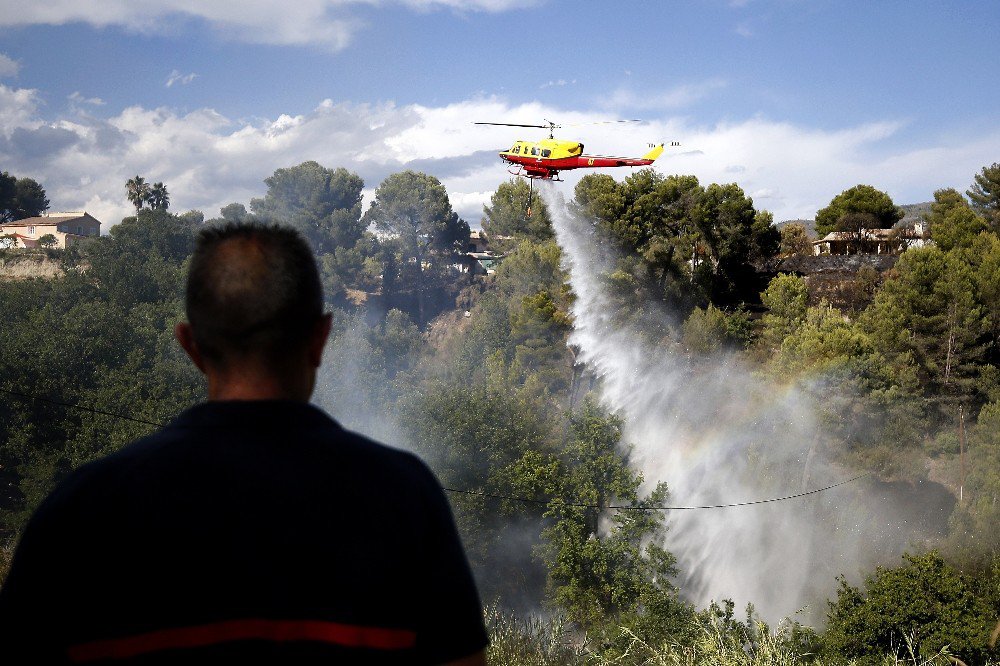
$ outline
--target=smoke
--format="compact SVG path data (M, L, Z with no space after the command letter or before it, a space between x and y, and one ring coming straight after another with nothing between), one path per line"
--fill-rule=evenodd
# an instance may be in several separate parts
M754 374L731 355L693 362L675 349L647 342L638 331L613 321L614 309L601 277L615 260L594 235L594 225L574 214L551 185L539 188L548 206L576 298L573 308L575 327L569 342L579 348L579 358L598 379L603 401L624 419L624 439L631 447L629 462L642 473L646 490L666 480L672 505L716 505L787 495L837 483L857 474L827 463L819 445L822 434L810 397L796 385L778 386ZM843 573L852 578L876 562L897 558L915 536L912 526L904 524L892 500L874 494L872 481L858 481L840 488L799 499L747 507L665 512L668 529L665 546L679 558L681 592L699 606L729 598L740 606L751 601L762 616L773 621L807 608L800 619L819 621L826 606L818 602L832 595L836 575Z

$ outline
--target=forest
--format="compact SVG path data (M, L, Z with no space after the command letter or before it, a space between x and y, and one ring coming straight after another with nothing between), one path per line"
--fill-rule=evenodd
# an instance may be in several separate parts
M200 227L251 219L294 226L316 253L334 326L314 400L346 426L421 455L446 489L482 595L492 640L487 657L495 664L1000 664L1000 302L1000 163L971 174L968 192L942 187L922 220L931 242L902 250L884 270L865 263L830 291L809 275L781 268L813 255L803 224L779 225L736 184L703 184L695 177L638 170L620 181L606 174L584 176L572 191L536 188L517 178L500 184L477 222L501 261L488 276L463 270L471 224L454 213L445 188L434 175L405 170L384 179L365 210L361 176L307 161L264 177L261 197L227 205L212 219L200 211L172 212L166 185L134 178L123 192L137 209L105 234L65 249L18 250L0 242L0 264L38 257L60 264L59 278L0 280L0 566L4 570L30 512L66 473L149 432L205 397L204 381L172 338L173 326L183 318L184 270ZM867 229L894 229L904 214L885 191L860 183L834 197L814 218L817 233L839 232L863 244ZM44 190L5 173L0 180L0 216L10 220L47 207ZM671 512L667 507L780 498L836 485L831 491L761 506ZM853 538L849 557L822 540L843 532ZM785 544L789 532L808 532L809 548Z

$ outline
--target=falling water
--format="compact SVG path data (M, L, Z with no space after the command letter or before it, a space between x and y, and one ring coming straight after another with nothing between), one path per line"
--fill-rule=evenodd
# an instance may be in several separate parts
M636 330L613 321L614 309L601 276L613 265L614 257L594 236L594 225L575 214L551 185L542 186L576 298L573 308L575 324L569 343L579 348L579 358L597 378L605 404L624 418L624 438L631 447L629 462L643 474L646 489L666 480L672 505L717 505L790 494L843 481L853 474L825 463L817 449L819 429L805 394L793 386L777 385L756 375L729 354L693 363L674 348L648 343ZM878 559L898 556L911 537L899 530L889 503L871 494L870 485L860 481L841 488L803 498L748 507L666 512L668 531L665 546L679 558L681 592L698 605L729 598L742 605L750 601L765 618L779 619L808 606L802 619L820 621L824 608L820 601L831 594L837 573L852 576Z

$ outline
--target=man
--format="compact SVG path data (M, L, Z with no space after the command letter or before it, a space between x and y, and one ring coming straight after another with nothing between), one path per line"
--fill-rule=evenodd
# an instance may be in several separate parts
M24 532L0 599L0 664L74 663L261 663L482 664L486 637L478 598L445 498L433 475L418 459L343 430L324 413L308 404L332 320L322 312L321 288L315 261L304 241L292 229L246 223L203 230L190 265L186 301L188 322L176 325L176 339L208 380L208 402L189 409L160 431L71 474L39 508Z

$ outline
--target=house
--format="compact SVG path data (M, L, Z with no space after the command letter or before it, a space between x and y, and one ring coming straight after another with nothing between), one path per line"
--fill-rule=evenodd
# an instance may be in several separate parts
M479 230L474 230L470 232L467 252L476 253L481 253L486 252L489 246L489 242L484 232Z
M897 254L911 247L922 247L930 242L929 235L925 233L922 222L916 222L913 227L905 227L886 229L863 229L858 232L852 231L831 232L821 239L813 241L813 255L886 254Z
M69 247L87 237L99 237L101 224L98 220L85 212L67 212L51 213L6 223L0 225L0 237L6 236L13 239L13 246L23 248L39 247L39 240L46 235L52 235L55 239L55 248Z
M470 233L467 250L461 257L456 267L460 272L472 275L492 275L505 255L495 253L490 247L489 238L484 231L475 230ZM497 239L509 241L509 237L498 236Z

